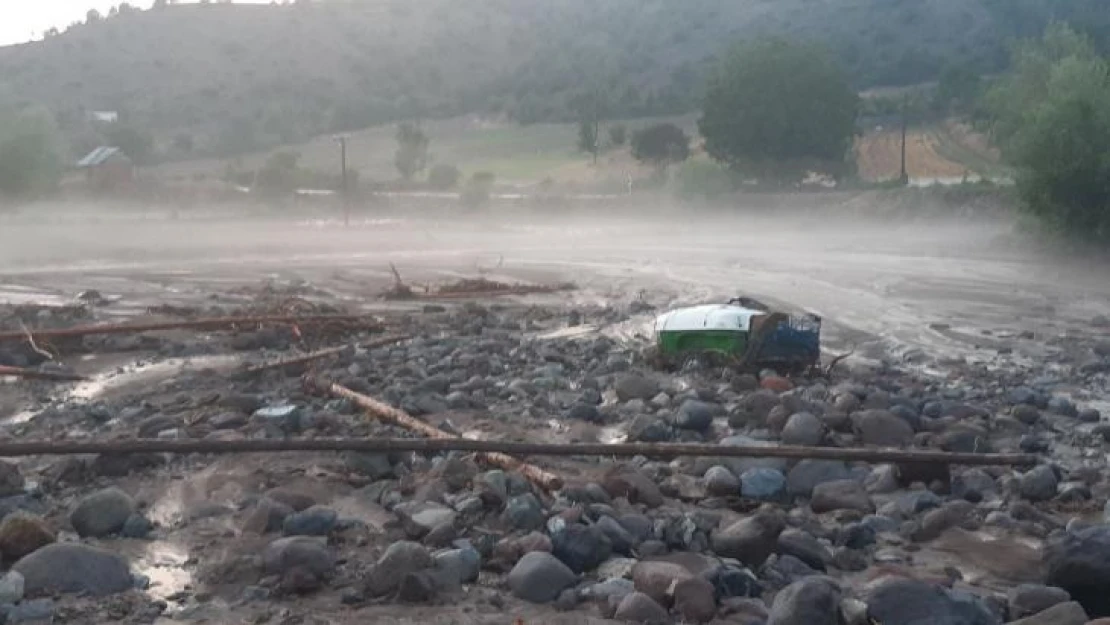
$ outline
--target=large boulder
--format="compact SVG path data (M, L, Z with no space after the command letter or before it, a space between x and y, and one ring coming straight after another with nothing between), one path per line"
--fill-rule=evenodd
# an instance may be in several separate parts
M852 510L864 513L872 513L875 509L870 497L860 482L851 479L822 482L813 488L811 503L811 507L814 512L819 514L839 510Z
M553 555L565 564L575 573L579 574L595 568L609 557L612 551L612 543L604 532L595 525L589 526L578 524L571 524L552 536Z
M577 577L566 565L549 553L535 551L524 555L516 564L508 575L508 585L513 595L520 599L534 603L547 603L555 600L562 591L576 583Z
M695 577L688 569L679 564L665 561L643 561L634 565L632 569L632 578L637 591L645 594L662 605L670 605L672 587L678 582Z
M986 607L980 599L965 593L953 591L918 580L898 577L887 577L876 581L865 590L862 598L868 605L868 616L882 625L1001 625L1000 619Z
M104 596L122 592L132 588L134 581L127 561L119 555L106 550L78 543L54 543L37 550L21 559L13 565L12 569L24 576L25 592L28 596L58 593L78 593L96 596Z
M903 419L885 410L867 410L852 414L852 422L862 442L867 445L873 445L885 447L901 447L910 444L914 437L914 431L910 424Z
M422 571L433 567L435 563L429 552L419 543L404 541L400 541L391 544L375 564L366 580L366 588L372 596L381 596L396 591L402 579L407 574Z
M646 401L649 400L659 392L659 387L658 383L644 376L635 374L623 374L618 376L614 383L614 390L619 400L623 402L639 399Z
M82 499L70 515L70 523L81 537L101 537L116 533L123 528L127 520L135 510L134 501L128 494L117 488L112 487L95 492Z
M738 559L751 568L756 569L776 550L778 538L785 526L785 522L781 514L774 511L763 511L712 532L711 540L713 549L720 556Z
M23 557L46 545L55 542L55 534L42 518L23 511L18 511L6 516L0 524L0 552L5 560L13 561Z
M851 476L851 472L844 462L836 460L805 459L797 463L787 474L786 488L788 494L792 496L811 497L813 490L817 485L828 482L849 479Z
M781 433L781 440L785 445L814 446L819 445L825 437L825 426L823 422L810 412L798 412L789 417Z
M283 575L295 569L303 571L321 579L330 575L335 569L335 557L327 547L325 539L320 538L294 536L275 540L268 544L262 552L262 565L265 573L271 575Z
M1046 552L1047 575L1045 581L1047 585L1059 587L1068 592L1072 599L1080 603L1092 618L1110 616L1110 593L1106 592L1110 585L1110 526L1099 525L1066 534L1051 543Z
M682 403L674 417L674 427L685 430L706 431L712 424L715 411L714 406L698 400L688 399Z
M790 584L776 595L771 610L767 625L839 625L839 608L842 597L840 588L832 579L821 576L812 576Z

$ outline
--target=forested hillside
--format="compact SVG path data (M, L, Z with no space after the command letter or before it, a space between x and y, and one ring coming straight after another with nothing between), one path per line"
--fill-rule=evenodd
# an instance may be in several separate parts
M1051 19L1067 20L1103 46L1110 40L1110 14L1103 0L472 0L367 0L359 2L300 2L289 5L194 4L162 6L145 11L127 8L90 19L38 42L0 48L0 89L21 105L42 105L53 111L75 151L101 140L87 122L88 110L119 110L123 124L153 136L155 152L166 158L238 153L320 134L406 119L466 114L501 115L523 122L574 120L586 109L621 118L685 112L698 107L704 76L712 61L731 43L756 36L777 35L826 44L859 88L916 83L935 79L946 66L960 65L985 73L1005 68L1009 39L1039 33Z

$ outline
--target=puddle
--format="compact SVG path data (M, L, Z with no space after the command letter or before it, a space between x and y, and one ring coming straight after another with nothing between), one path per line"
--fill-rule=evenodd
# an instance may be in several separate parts
M134 571L150 580L146 593L153 598L164 600L171 596L184 590L193 584L193 576L185 567L189 557L188 549L183 545L161 540L155 540L136 545L121 546L120 551L128 555Z

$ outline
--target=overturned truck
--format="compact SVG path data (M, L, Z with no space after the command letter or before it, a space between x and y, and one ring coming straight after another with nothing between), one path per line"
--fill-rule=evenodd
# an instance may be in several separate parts
M791 314L773 310L756 300L742 297L732 299L726 304L700 305L672 310L657 317L654 324L655 344L650 353L656 367L671 368L681 366L693 359L706 359L744 370L771 368L783 373L801 372L819 366L821 318L813 313Z

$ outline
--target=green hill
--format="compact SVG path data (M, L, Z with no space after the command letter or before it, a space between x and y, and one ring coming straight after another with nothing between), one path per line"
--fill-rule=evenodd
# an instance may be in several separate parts
M696 108L706 65L727 45L745 37L777 35L823 42L839 57L861 88L916 83L932 79L949 63L968 65L987 73L1003 65L1009 38L1038 33L1051 18L1068 19L1103 43L1110 40L1110 13L1101 0L469 0L364 0L262 5L197 4L128 11L74 27L42 41L0 48L0 86L20 102L52 108L76 152L104 139L86 120L90 110L116 110L126 124L152 132L157 154L167 158L235 154L332 132L415 118L442 118L466 114L499 115L525 123L574 120L580 109L600 101L606 115L623 118L683 113Z

